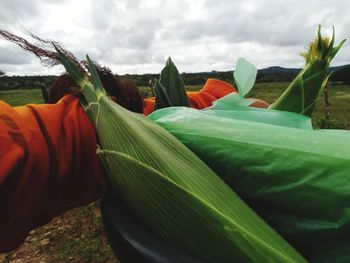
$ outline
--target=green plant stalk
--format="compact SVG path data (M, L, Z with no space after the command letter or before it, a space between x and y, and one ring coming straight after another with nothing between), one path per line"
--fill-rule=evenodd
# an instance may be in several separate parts
M322 37L321 32L321 27L319 26L317 38L311 43L307 52L302 54L306 60L306 64L302 70L288 87L282 94L269 108L277 110L294 112L303 114L309 116L311 116L317 99L319 95L323 90L327 83L329 76L328 72L331 61L342 46L346 40L341 41L338 46L334 47L334 40L335 36L333 27L333 33L331 41L326 37Z
M88 58L91 75L94 84L80 81L83 85L82 92L86 100L84 104L96 129L100 145L98 153L104 168L116 190L120 192L127 203L146 225L162 238L208 262L305 262L305 259L262 220L206 165L172 135L142 115L131 112L123 108L108 98L104 92L93 65ZM72 63L64 55L60 53L62 62L66 67L68 72L77 70L70 67Z

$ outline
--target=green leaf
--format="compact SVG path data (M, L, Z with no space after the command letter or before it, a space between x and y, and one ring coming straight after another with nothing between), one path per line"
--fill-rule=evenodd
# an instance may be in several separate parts
M98 94L102 94L106 95L106 93L103 87L102 83L100 79L96 68L94 64L90 59L89 56L86 56L88 64L88 68L91 75L92 83L93 81L93 86L95 87L97 95Z
M234 78L239 91L239 94L243 97L253 88L255 81L257 73L257 70L254 65L250 63L246 60L243 58L239 58L236 65L236 69L234 72Z
M156 79L154 83L155 86L154 87L156 97L155 104L155 110L159 109L173 106L171 101L168 95L168 93L165 87Z
M175 65L172 61L170 56L167 61L165 66L161 72L159 82L162 86L158 85L155 86L156 90L156 94L161 95L156 97L156 105L164 105L181 106L185 106L190 107L184 83ZM161 88L163 85L164 89L157 91L157 89ZM166 97L171 101L166 101Z
M303 77L299 77L294 80L291 84L283 93L274 103L270 105L269 109L276 109L285 111L296 112L300 112L304 110L304 82L302 78Z
M83 84L86 80L86 76L73 61L68 58L64 53L60 51L60 49L53 44L59 56L61 62L67 71L67 72L72 78L79 86L83 86L85 84Z
M318 38L317 37L318 41L317 46L318 52L319 53L321 57L319 58L322 58L324 48L324 44L321 33L321 27L319 24L318 30L318 34L317 32Z
M333 25L332 30L332 37L330 42L328 46L328 50L327 48L326 53L331 53L329 52L333 49L335 40L335 29Z
M269 244L260 239L264 236L257 235L243 224L240 219L229 217L212 205L190 190L183 187L175 181L151 167L127 155L111 151L98 151L99 157L109 173L116 174L111 181L122 194L129 205L136 214L145 219L151 229L164 239L169 240L179 247L192 248L189 252L209 262L260 262L264 259L277 262L294 262L294 260L285 254L279 253L272 247L281 241L279 239L273 240ZM239 200L235 205L236 209L242 206ZM218 196L214 203L223 202ZM240 218L238 210L235 217ZM195 225L189 224L195 219ZM202 250L203 246L211 249ZM260 226L257 221L256 230ZM236 242L231 243L232 239Z
M224 109L228 108L231 109L235 107L246 107L250 106L253 102L254 101L243 98L236 92L233 92L221 98L214 101L212 106L206 109Z
M313 130L310 118L300 114L247 107L239 109L234 107L221 110L199 110L183 108L169 108L154 112L148 117L166 129L178 138L203 160L245 200L249 200L251 207L269 222L306 257L312 262L334 262L335 257L345 263L350 257L350 237L348 233L350 222L349 200L350 192L349 176L350 172L350 131L342 130Z
M329 54L330 59L333 59L334 57L342 46L343 46L346 40L345 39L341 41L336 47L331 50L330 51L330 56Z

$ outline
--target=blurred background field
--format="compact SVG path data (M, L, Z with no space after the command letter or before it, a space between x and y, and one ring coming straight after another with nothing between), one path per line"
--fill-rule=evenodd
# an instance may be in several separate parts
M329 120L325 120L324 107L324 97L323 93L318 99L312 118L313 124L315 128L327 128L346 129L350 129L350 112L348 108L350 104L350 85L347 85L335 83L329 83L328 88L329 96L328 94L328 99L330 103L330 116ZM252 97L263 99L270 103L272 103L285 89L289 83L279 83L274 82L270 83L257 83L254 88L251 94L248 94Z
M42 103L44 102L41 91L40 89L15 89L13 90L0 90L0 99L6 102L12 106L19 106L31 103Z

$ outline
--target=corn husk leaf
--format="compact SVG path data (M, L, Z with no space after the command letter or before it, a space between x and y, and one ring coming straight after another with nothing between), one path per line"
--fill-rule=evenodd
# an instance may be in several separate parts
M128 111L112 101L101 90L86 82L82 89L83 94L88 102L89 108L100 144L98 152L104 167L116 190L120 192L127 203L146 225L162 238L207 262L306 262L301 256L271 228L254 213L224 182L197 157L172 135L142 115ZM65 56L60 54L63 65L69 64ZM90 64L91 77L96 78L92 64ZM92 80L98 85L98 80Z
M321 27L319 26L317 38L312 42L310 44L308 51L302 54L306 61L306 64L302 70L282 94L269 108L277 110L288 111L299 113L309 116L311 116L317 99L319 95L327 84L329 67L331 61L342 46L346 40L341 41L338 46L334 47L334 40L335 36L333 27L333 33L331 41L328 37L323 37L321 34Z
M159 109L173 106L173 104L171 100L168 95L167 89L158 81L160 80L155 80L154 87L156 100L155 101L155 109Z
M350 208L350 186L349 182L350 168L350 131L342 130L314 130L308 117L296 113L243 107L239 108L225 104L225 109L203 111L182 107L162 109L147 116L173 134L215 171L228 185L276 230L311 262L335 262L348 262L350 255Z
M190 107L187 95L185 86L181 76L180 75L177 68L173 62L170 57L169 57L164 68L162 70L160 75L159 84L156 80L155 84L156 98L155 108L158 109L171 106L185 106Z
M238 88L239 93L242 98L253 88L256 78L257 72L257 68L252 64L243 58L239 58L236 64L236 69L234 72L234 76L235 82Z

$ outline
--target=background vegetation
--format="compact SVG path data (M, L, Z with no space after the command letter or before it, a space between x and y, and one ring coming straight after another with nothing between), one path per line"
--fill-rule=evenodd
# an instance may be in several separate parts
M27 89L32 89L39 88L42 84L49 86L56 77L57 76L6 76L5 72L0 71L0 90ZM301 69L274 67L270 67L258 71L256 83L285 82L291 82ZM214 78L226 81L232 84L233 80L233 71L214 71L210 72L188 73L182 73L182 77L186 85L203 85L208 78ZM150 80L154 80L155 78L159 78L159 74L127 74L120 76L130 79L138 86L148 86ZM345 65L340 67L334 67L330 69L332 71L337 70L337 71L332 80L343 84L350 84L350 67Z

